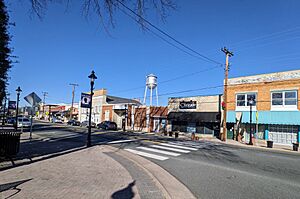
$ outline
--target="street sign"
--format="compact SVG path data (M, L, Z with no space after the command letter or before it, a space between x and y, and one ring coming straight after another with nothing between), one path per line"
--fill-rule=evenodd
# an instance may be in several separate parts
M91 98L90 94L85 93L81 93L81 107L84 108L90 108L91 106Z
M16 110L16 101L9 101L8 104L8 109L15 110Z
M25 97L24 98L31 106L35 106L39 103L41 102L41 98L34 92L31 93Z

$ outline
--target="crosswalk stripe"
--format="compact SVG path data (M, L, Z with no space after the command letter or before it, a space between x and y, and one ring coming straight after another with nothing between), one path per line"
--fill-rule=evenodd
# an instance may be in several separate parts
M165 160L169 159L168 157L157 155L149 153L139 151L131 149L125 149L125 150L138 155L154 159L161 160Z
M186 150L178 149L167 147L162 146L158 145L151 145L151 147L162 149L173 151L178 152L184 153L188 153L191 151Z
M120 143L133 142L137 140L138 139L134 139L132 140L120 140L108 142L108 144L115 144Z
M199 149L199 147L202 147L206 145L201 143L201 144L187 143L173 142L172 142L169 142L169 144L172 144L182 146L187 146Z
M188 147L182 146L169 144L165 143L161 143L160 145L174 147L174 148L185 149L195 151L199 149Z
M155 149L146 147L136 147L139 149L145 150L149 151L163 154L173 156L178 156L181 154L177 153L171 152Z

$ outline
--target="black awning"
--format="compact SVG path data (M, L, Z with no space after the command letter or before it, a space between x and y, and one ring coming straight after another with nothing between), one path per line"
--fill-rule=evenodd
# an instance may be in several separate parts
M196 122L220 122L221 116L220 116L221 114L217 112L170 112L168 115L168 120L177 121Z

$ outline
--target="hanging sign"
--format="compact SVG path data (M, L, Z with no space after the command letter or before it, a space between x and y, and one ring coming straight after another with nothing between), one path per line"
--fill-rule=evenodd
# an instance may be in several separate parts
M16 101L9 101L8 104L8 109L12 110L16 110Z
M81 107L84 108L90 108L91 106L91 98L90 94L82 93L81 94Z

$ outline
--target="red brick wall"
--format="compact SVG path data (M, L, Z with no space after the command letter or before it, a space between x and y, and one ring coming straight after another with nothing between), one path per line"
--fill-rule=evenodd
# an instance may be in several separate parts
M298 100L300 99L300 79L295 79L293 80L278 81L270 82L256 83L250 84L232 85L228 85L227 100L227 106L229 111L231 110L235 110L236 104L236 94L240 92L249 92L256 91L257 93L257 110L262 111L267 111L271 109L271 92L275 90L297 90L298 92ZM298 101L298 110L299 110L300 105L300 101Z
M112 105L105 105L107 106L102 106L102 121L105 121L105 111L108 111L106 110L110 111L109 114L109 121L112 121L113 107Z

